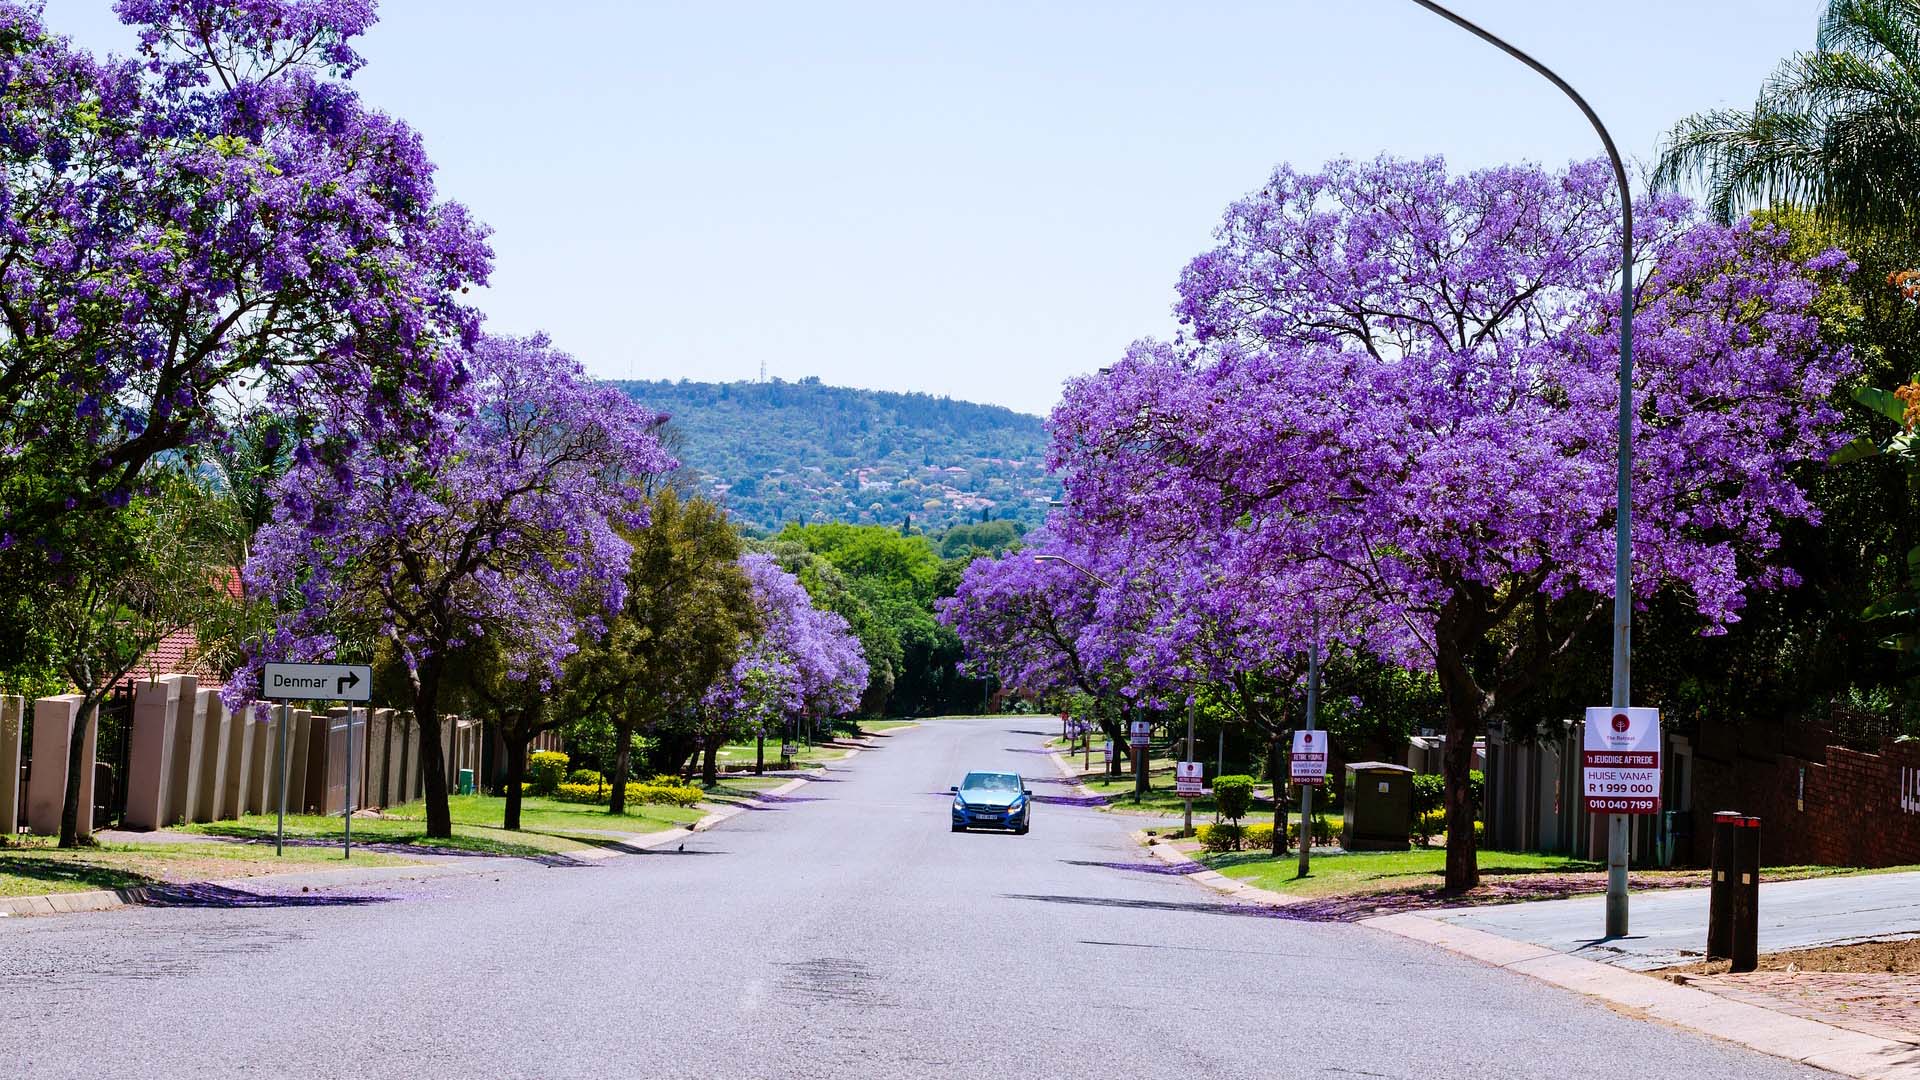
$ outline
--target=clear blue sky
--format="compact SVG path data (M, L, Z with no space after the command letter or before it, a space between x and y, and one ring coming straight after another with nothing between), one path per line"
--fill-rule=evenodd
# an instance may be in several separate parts
M1183 263L1206 246L1222 209L1283 161L1310 166L1336 156L1444 154L1458 168L1521 159L1556 165L1600 152L1582 118L1550 85L1497 52L1404 0L1209 2L766 3L618 0L385 0L356 83L367 99L419 127L441 169L441 186L496 228L497 273L482 303L497 331L547 329L600 376L723 380L817 375L829 383L943 394L1045 413L1065 378L1112 362L1134 338L1169 332L1172 286ZM1459 0L1457 8L1536 54L1589 96L1625 153L1645 166L1675 118L1702 107L1748 103L1778 57L1811 44L1820 0ZM48 22L89 46L126 49L107 0L48 0Z

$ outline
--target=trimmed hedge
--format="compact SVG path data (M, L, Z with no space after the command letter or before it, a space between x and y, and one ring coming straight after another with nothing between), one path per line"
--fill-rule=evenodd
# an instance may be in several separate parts
M692 807L704 798L704 791L697 786L677 784L667 785L650 783L642 784L629 783L626 789L627 802L635 804L673 805L683 807ZM611 786L564 783L559 785L553 797L562 802L601 805L610 803Z
M1204 850L1210 853L1222 853L1246 848L1255 850L1270 849L1274 839L1274 824L1267 822L1245 826L1222 824L1203 824L1196 827L1195 833ZM1338 830L1334 820L1316 815L1314 822L1314 843L1319 844L1331 844L1335 840ZM1291 821L1288 827L1288 846L1298 845L1299 840L1299 824Z

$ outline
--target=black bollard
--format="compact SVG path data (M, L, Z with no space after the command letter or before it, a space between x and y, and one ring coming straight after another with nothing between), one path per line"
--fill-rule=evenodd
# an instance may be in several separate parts
M1730 973L1753 972L1757 966L1757 925L1760 849L1760 818L1731 811L1715 813L1707 952L1708 959L1730 959Z

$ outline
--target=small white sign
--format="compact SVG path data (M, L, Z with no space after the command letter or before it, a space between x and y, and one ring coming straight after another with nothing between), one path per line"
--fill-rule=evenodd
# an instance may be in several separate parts
M1617 709L1599 707L1587 709L1583 745L1583 800L1588 813L1657 814L1661 806L1660 752L1662 743L1658 709L1646 708Z
M1292 753L1290 759L1290 780L1296 784L1314 786L1324 785L1326 778L1328 737L1324 731L1297 730L1293 734Z
M1103 744L1103 757L1105 761L1111 763L1114 757L1114 744L1110 741Z
M329 700L355 702L370 702L372 686L371 667L366 665L269 663L264 666L262 685L262 697L269 700Z
M1150 721L1135 720L1131 722L1130 733L1130 744L1137 748L1144 748L1148 746L1150 741L1152 726Z
M1176 784L1177 794L1182 797L1198 797L1204 793L1204 777L1202 763L1198 762L1181 761L1176 764Z

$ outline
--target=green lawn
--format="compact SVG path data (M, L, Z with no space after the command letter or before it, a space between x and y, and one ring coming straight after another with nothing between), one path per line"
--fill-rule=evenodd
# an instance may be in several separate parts
M290 847L283 858L276 858L270 846L187 842L163 843L104 844L98 847L61 850L48 844L0 847L0 898L107 889L122 889L167 882L178 883L248 877L283 869L346 865L339 847ZM350 863L355 866L407 865L411 860L385 853L356 852Z
M1304 897L1322 897L1410 889L1434 889L1444 885L1445 849L1435 848L1396 852L1367 852L1312 856L1310 877L1297 878L1297 854L1275 859L1265 852L1242 852L1203 856L1201 861L1225 875L1273 891ZM1604 871L1603 864L1560 856L1481 850L1477 855L1483 877L1551 873L1574 873Z
M1226 876L1283 894L1313 898L1438 889L1444 885L1445 849L1439 847L1398 852L1314 854L1309 878L1297 878L1297 853L1275 859L1262 851L1196 856ZM1605 891L1604 863L1555 855L1481 850L1476 854L1484 886L1507 886L1509 892L1525 889L1531 877L1545 885L1550 875L1560 880L1542 894L1575 895ZM1763 882L1856 874L1897 872L1914 867L1895 867L1878 870L1800 865L1762 868ZM1707 870L1637 870L1632 871L1634 888L1705 886L1708 882Z
M424 804L418 802L388 809L381 818L356 817L353 822L354 840L430 848L449 848L489 854L529 856L586 849L618 842L615 835L654 832L692 823L704 814L698 809L650 805L630 806L626 815L612 818L602 806L566 803L530 796L523 801L521 831L510 832L500 828L505 799L486 795L451 796L449 802L455 836L431 841L424 836ZM275 836L275 816L255 815L243 819L190 826L188 831L271 842ZM339 839L343 821L336 816L288 815L287 835L305 838Z
M605 805L570 803L542 797L524 796L521 811L522 830L557 835L605 833L642 834L689 825L705 816L701 809L649 804L629 804L623 817L610 816ZM477 795L449 797L450 814L456 825L492 827L496 832L504 816L504 797ZM424 802L417 802L385 811L387 817L424 821ZM357 835L361 827L358 817L354 826Z
M848 748L795 743L796 752L789 767L812 768L846 756ZM716 758L722 767L750 765L756 761L756 744L752 741L723 744ZM771 738L766 742L765 763L768 769L780 768L780 740Z

